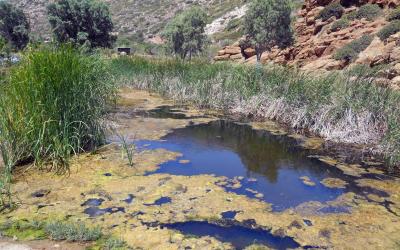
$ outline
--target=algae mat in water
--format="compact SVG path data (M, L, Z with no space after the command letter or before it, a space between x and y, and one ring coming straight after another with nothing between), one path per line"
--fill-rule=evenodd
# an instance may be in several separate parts
M193 118L183 119L132 115L132 111L149 111L161 106L174 106L172 102L146 92L124 89L118 110L109 115L109 124L119 133L127 137L129 142L138 142L139 149L134 155L134 166L130 167L121 148L113 135L109 136L111 143L91 154L83 154L74 158L69 176L61 176L29 170L17 173L13 191L17 193L21 203L18 209L6 215L1 215L1 220L38 220L61 219L73 222L82 221L87 224L100 226L104 232L121 237L133 248L154 249L229 249L247 247L252 244L263 244L271 248L300 247L347 248L376 248L395 249L399 245L400 219L400 180L378 173L380 178L372 178L366 169L362 168L358 171L351 171L355 167L331 160L331 165L308 159L308 152L289 145L286 151L281 152L280 146L287 138L275 131L279 139L270 150L277 150L276 155L284 155L276 165L273 176L268 168L273 165L267 155L253 154L257 145L269 146L274 134L268 135L265 144L259 142L257 136L265 136L267 127L252 133L246 126L247 140L242 141L247 147L235 147L243 138L238 135L243 128L232 125L237 131L229 136L203 130L218 120L213 112L183 108L177 111ZM179 139L188 140L187 131L199 129L199 136L190 138L212 151L221 151L233 156L241 156L241 165L219 158L218 165L234 163L231 172L203 171L213 169L209 166L199 167L207 162L188 153L193 145L183 144L176 148L164 146ZM286 184L287 195L291 195L290 184L305 190L314 188L303 183L304 171L319 189L336 194L330 199L314 200L312 196L279 209L275 208L277 201L269 198L277 196L272 183ZM318 182L329 177L335 177L348 183L345 188L326 187ZM226 237L219 237L217 233L225 228L224 235L228 232L235 232L239 238L247 234L257 240L236 242ZM301 169L296 178L279 180L284 175L279 164L288 165L290 171ZM175 225L194 225L214 228L208 233L197 233ZM262 178L272 184L266 189L256 187ZM246 166L251 166L246 173L237 174ZM255 237L256 232L266 232L262 238ZM193 167L199 172L186 173ZM175 168L176 172L169 172L167 168ZM96 216L84 212L90 209ZM359 191L368 190L368 194ZM250 141L257 141L251 146ZM258 166L257 162L266 163Z

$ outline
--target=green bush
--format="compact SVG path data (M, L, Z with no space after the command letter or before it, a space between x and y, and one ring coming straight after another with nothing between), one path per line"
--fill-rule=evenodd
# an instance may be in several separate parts
M88 228L82 223L71 223L55 222L51 222L45 226L45 232L49 235L52 240L62 240L83 242L86 241L95 241L99 239L102 235L101 229L97 227L93 228Z
M357 39L352 41L336 51L334 55L334 59L338 60L342 60L353 61L358 57L359 53L366 49L371 43L373 39L374 38L370 35L365 35Z
M379 38L383 41L384 41L392 35L395 34L400 31L400 20L394 20L382 28L377 34Z
M25 48L29 41L29 32L30 28L28 19L21 9L17 8L11 4L6 1L0 1L0 37L2 37L15 49L21 49Z
M350 13L345 16L348 20L362 19L363 18L367 19L369 21L373 21L378 15L382 13L382 11L380 7L378 5L374 4L364 4L366 5L362 5L357 11L354 11Z
M288 47L294 43L293 32L291 26L291 14L292 12L290 2L289 0L254 0L249 3L248 9L244 18L244 31L246 38L252 44L256 51L257 62L260 62L262 53L265 51L270 51L272 47L277 46L282 49Z
M346 18L342 18L338 20L333 23L330 29L333 32L343 29L349 26L349 20L346 19Z
M36 166L43 166L43 163L50 163L50 170L61 172L68 169L70 156L75 153L90 149L104 142L104 129L103 120L110 101L114 95L114 89L110 81L106 65L98 56L83 55L69 46L64 46L56 48L44 48L25 53L21 63L10 71L8 79L0 88L0 149L14 162L29 161L33 160Z
M399 20L400 18L400 7L397 7L397 8L391 11L389 15L388 15L386 19L387 19L387 21Z
M382 11L380 7L378 5L374 4L366 4L362 6L361 6L357 12L357 17L358 19L365 18L370 21L373 21Z
M331 17L335 16L338 19L342 16L344 12L344 8L343 7L340 3L335 2L333 3L332 3L327 6L322 10L320 12L318 15L318 18L320 18L324 21L325 21Z
M115 35L112 35L113 25L109 8L105 3L94 0L60 0L48 5L47 10L50 24L57 40L62 43L67 42L71 42L92 47L101 47L108 48L112 47L116 39Z
M176 16L166 27L162 35L166 40L166 44L169 51L173 54L178 55L183 59L189 58L190 61L193 56L198 55L203 52L208 44L208 39L204 32L205 31L207 16L206 12L202 9L198 7L194 7L187 10Z

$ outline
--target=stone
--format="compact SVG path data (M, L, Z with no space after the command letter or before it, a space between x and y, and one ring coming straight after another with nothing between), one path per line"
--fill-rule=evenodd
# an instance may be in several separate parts
M218 56L221 56L225 54L225 50L219 50L217 53Z
M225 54L223 55L214 57L214 61L220 61L229 60L230 56L229 54Z
M255 55L256 55L256 53L255 49L251 48L248 48L244 50L244 52L247 57L251 57Z
M234 60L238 60L243 59L243 58L242 54L234 54L236 55L232 55L231 54L230 59Z
M241 52L241 51L240 47L239 47L228 46L224 49L226 54L234 55L236 54L240 54Z

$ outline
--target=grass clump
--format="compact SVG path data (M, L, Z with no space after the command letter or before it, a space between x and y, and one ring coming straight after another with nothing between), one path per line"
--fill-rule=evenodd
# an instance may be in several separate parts
M386 20L389 21L399 20L400 18L400 7L397 7L397 8L391 11L387 17Z
M114 74L119 81L137 88L151 90L182 102L188 102L197 106L220 110L230 113L264 119L273 119L286 124L296 129L306 129L329 140L341 142L379 145L378 151L386 145L388 149L400 144L400 139L396 136L400 123L393 122L389 127L389 118L398 116L399 108L399 101L392 90L378 86L374 81L373 72L359 70L351 72L333 72L317 76L284 67L270 65L266 68L258 69L250 66L225 63L212 64L195 60L188 64L178 60L135 57L115 58L111 63ZM388 159L394 155L392 150L384 150ZM400 164L400 158L393 158L392 164ZM388 140L386 136L394 134Z
M58 222L51 222L45 226L45 231L49 237L53 240L59 240L76 241L80 242L89 241L95 241L101 238L102 234L101 230L97 227L93 228L88 228L82 223L66 223L56 221Z
M104 244L104 250L119 250L128 249L128 246L126 242L122 239L117 238L113 237L111 237L107 239Z
M318 15L318 18L320 18L324 21L325 21L334 16L335 17L338 19L342 16L344 12L344 8L343 7L340 3L336 2L334 2L326 6L323 10L322 9Z
M69 159L72 154L93 148L104 142L104 127L102 122L108 106L114 95L114 89L109 80L106 64L97 56L83 55L68 45L56 48L42 48L37 50L29 51L25 54L21 63L10 71L8 79L0 88L0 141L2 152L16 164L25 161L34 161L36 166L42 166L46 163L50 163L50 169L58 173L68 170Z
M342 18L338 20L333 23L330 29L333 32L346 28L349 26L349 20L345 18Z
M373 39L374 38L370 35L365 35L357 39L352 41L336 51L334 55L334 59L339 60L353 61L358 58L359 53L365 50L371 43Z
M379 38L383 41L384 41L390 37L390 36L395 34L399 32L400 32L400 20L395 20L391 22L383 27L377 34Z

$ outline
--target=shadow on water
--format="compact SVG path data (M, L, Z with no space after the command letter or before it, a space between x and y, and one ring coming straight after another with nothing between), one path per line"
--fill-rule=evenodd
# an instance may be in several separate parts
M187 235L193 235L198 237L207 236L215 237L218 240L231 243L236 249L243 249L248 246L254 244L261 244L276 249L287 249L300 247L300 245L290 237L278 237L273 235L268 231L260 229L250 229L246 227L236 225L224 227L206 222L191 221L187 222L184 222L162 225L167 228L177 230Z
M340 170L325 164L315 159L308 158L309 152L297 146L296 140L285 136L277 136L263 130L255 130L247 125L241 125L228 121L221 120L203 124L177 129L164 137L162 141L141 140L134 142L139 149L152 149L163 148L168 150L183 153L182 158L162 164L158 170L148 174L163 173L191 176L191 175L210 174L232 178L240 177L241 187L237 188L227 187L227 190L252 197L258 197L272 204L275 211L281 211L308 201L316 201L325 202L333 199L346 192L354 192L364 196L370 193L385 195L374 189L361 188L355 184L356 177L343 174ZM321 179L328 178L340 178L348 183L347 188L339 189L326 187L320 184ZM307 186L299 179L303 176L307 176L316 186ZM182 164L182 159L190 161Z

